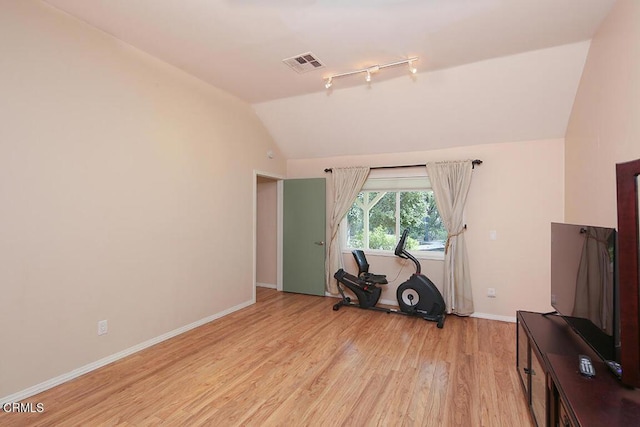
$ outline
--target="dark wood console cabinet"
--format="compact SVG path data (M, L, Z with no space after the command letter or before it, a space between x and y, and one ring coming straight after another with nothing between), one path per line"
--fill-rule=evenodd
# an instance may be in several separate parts
M640 425L640 390L627 388L619 382L587 344L558 316L522 311L517 312L517 367L534 423L539 427L546 426L608 426L623 426L627 427ZM591 358L597 375L592 378L583 377L578 370L578 354L585 354Z

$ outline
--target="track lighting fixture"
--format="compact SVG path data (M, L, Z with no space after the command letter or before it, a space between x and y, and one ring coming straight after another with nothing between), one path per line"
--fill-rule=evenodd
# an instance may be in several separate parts
M408 64L410 73L414 74L418 72L413 63L419 59L417 57L413 57L405 60L395 62L381 65L376 65L366 68L358 70L337 74L332 75L325 78L325 88L328 89L332 87L334 78L345 77L351 75L362 73L366 73L365 79L366 83L371 81L371 75L377 72L381 69L400 65L404 64Z

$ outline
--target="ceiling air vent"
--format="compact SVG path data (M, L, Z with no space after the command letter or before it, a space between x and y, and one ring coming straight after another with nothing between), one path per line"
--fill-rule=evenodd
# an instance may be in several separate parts
M304 73L325 67L320 61L313 53L307 52L290 58L284 59L283 62L298 73Z

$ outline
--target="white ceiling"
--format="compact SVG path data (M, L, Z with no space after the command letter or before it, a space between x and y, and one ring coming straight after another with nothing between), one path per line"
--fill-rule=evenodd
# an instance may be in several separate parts
M402 77L369 85L364 84L332 92L311 94L254 104L254 109L286 157L295 159L421 151L482 144L564 138L569 118L590 44L585 41L420 74L410 77ZM427 159L416 159L417 164Z
M325 90L322 78L328 75L396 61L413 56L419 56L419 71L441 69L497 57L590 39L615 0L44 0L50 4L126 42L251 103L273 100ZM281 60L310 51L314 53L327 67L299 75L283 64ZM376 81L393 78L406 73L406 68L384 70L374 77ZM346 87L361 84L361 76L337 80L334 86Z
M564 137L591 38L616 0L42 0L79 19L252 104L283 156L292 159L418 151L481 144ZM332 88L326 91L323 79L330 75L397 61L417 56L418 74L410 75L406 66L387 68L375 74L369 85L362 74L336 79ZM310 51L327 66L299 75L281 61Z

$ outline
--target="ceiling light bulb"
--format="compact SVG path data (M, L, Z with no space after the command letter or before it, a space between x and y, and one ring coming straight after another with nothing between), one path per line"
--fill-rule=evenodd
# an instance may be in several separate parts
M366 73L366 79L365 77L366 82L370 82L371 80L371 74L369 70L366 71L367 75Z
M325 88L328 89L332 86L332 78L330 77L327 81L325 85Z

